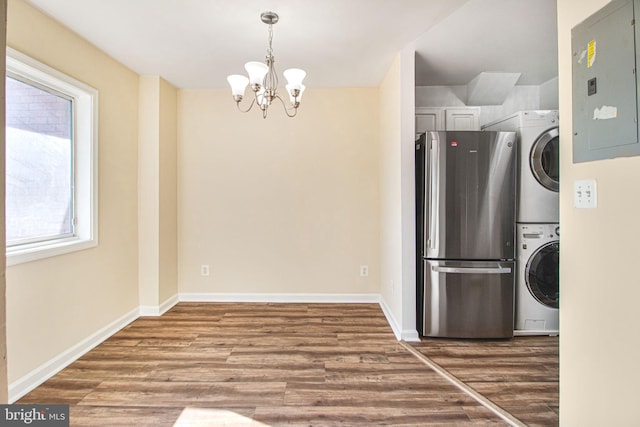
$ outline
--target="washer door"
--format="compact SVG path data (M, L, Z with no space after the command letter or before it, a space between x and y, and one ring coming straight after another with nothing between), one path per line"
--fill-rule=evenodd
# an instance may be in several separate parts
M559 192L559 133L557 127L548 130L541 134L534 143L530 155L530 165L532 173L538 182L546 188L552 191Z
M525 272L526 282L528 289L531 294L537 301L546 306L555 309L559 308L559 241L554 241L546 244L541 247L532 255L527 264Z

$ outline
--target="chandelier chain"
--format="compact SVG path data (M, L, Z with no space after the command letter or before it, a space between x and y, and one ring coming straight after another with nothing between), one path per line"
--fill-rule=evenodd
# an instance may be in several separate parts
M267 55L270 57L274 56L273 55L272 43L273 39L273 28L272 24L269 24L268 27L268 46Z

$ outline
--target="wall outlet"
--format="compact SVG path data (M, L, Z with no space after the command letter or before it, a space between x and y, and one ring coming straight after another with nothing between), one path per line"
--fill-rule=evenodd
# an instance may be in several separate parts
M368 270L368 266L366 265L361 265L360 268L360 276L363 277L367 277L369 272Z
M210 269L209 265L201 265L201 271L200 269L201 275L202 276L209 276L210 274Z

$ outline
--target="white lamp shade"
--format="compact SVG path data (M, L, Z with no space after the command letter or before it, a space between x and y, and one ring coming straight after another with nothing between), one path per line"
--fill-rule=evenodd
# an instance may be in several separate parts
M291 104L293 105L296 102L300 103L301 101L302 95L307 86L301 85L299 87L295 87L292 85L286 85L286 88L289 94ZM293 93L292 93L294 89L299 89L299 93L297 97L297 98L293 96Z
M263 84L264 78L268 71L268 66L261 62L253 61L245 64L245 68L248 74L249 74L249 78L251 85L258 84L262 86Z
M302 82L306 75L306 73L303 69L292 68L284 71L283 74L287 81L289 85L293 88L297 89L301 89L302 85Z
M244 96L245 90L250 80L245 76L241 75L229 75L227 78L228 83L230 84L233 96Z

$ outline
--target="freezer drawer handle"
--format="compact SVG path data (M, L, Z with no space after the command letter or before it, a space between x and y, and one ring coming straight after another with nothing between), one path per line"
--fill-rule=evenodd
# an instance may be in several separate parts
M461 267L450 267L432 266L432 270L439 273L448 273L471 274L507 274L511 273L512 269L508 267L484 268L475 268L471 267L467 268Z

